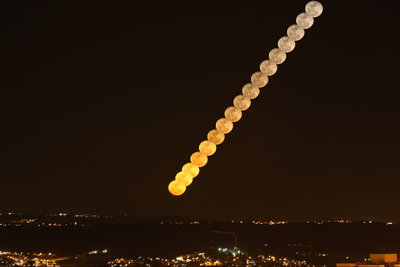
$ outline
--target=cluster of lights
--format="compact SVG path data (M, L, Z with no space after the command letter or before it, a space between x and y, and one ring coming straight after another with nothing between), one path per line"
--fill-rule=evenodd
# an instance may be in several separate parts
M307 224L329 224L333 223L346 224L353 223L352 221L348 220L338 219L340 220L330 220L314 221L306 221Z
M199 252L193 254L185 255L170 259L157 257L156 258L148 257L143 257L139 256L137 259L132 259L118 258L108 262L107 264L113 267L139 266L148 266L153 265L172 266L185 266L189 265L200 266L215 266L215 261L213 262L211 258L206 256L204 252ZM221 263L217 265L222 265Z
M307 262L305 261L300 261L293 259L282 258L278 258L273 256L269 256L265 257L264 255L259 255L258 258L264 263L274 263L275 266L277 262L278 263L284 266L296 266L307 265Z
M245 261L248 266L259 266L263 263L273 263L274 266L298 266L297 261L285 258L279 258L272 256L259 255L255 257L250 256L237 249L218 248L218 252L223 254L223 257L215 256L210 256L203 252L198 252L186 255L182 255L174 258L146 257L142 257L140 256L134 259L122 258L117 258L107 262L108 266L116 267L161 265L166 266L231 266L230 264L237 266L242 266ZM54 254L50 253L29 253L0 251L0 256L12 263L10 266L47 266L52 267L60 265L59 261L77 259L82 256L64 257L58 257ZM105 254L109 252L105 249L103 250L94 250L87 253L88 255ZM302 265L307 263L302 261Z
M107 254L108 252L108 250L106 249L102 249L104 250L99 251L101 250L97 250L89 251L88 254L90 255L103 254Z
M309 28L313 25L314 17L318 17L322 13L323 9L322 5L316 1L310 1L305 8L306 12L298 15L296 19L296 24L291 25L287 30L287 35L279 39L277 48L272 49L269 53L269 58L261 63L260 67L260 71L254 73L251 77L251 82L243 86L242 93L234 98L233 105L227 108L224 113L225 117L218 120L215 125L216 127L208 133L207 140L200 143L199 150L191 155L190 162L186 164L182 167L182 171L178 172L174 181L170 182L168 189L171 194L177 196L181 195L186 191L186 187L190 185L195 177L199 174L200 168L205 166L208 161L208 157L212 155L216 152L217 146L221 144L225 139L225 135L232 131L233 127L233 123L238 122L242 116L242 112L248 109L251 104L251 100L255 99L260 94L260 88L264 87L268 84L269 77L275 74L277 70L277 65L282 64L286 59L286 54L292 51L295 47L295 42L301 40L305 34L304 30Z
M293 259L281 258L270 256L259 255L255 257L249 256L242 253L229 253L232 251L224 247L217 250L230 256L227 259L226 255L222 258L208 256L203 252L199 252L191 254L179 256L171 259L143 257L139 257L135 259L118 258L108 262L107 264L112 267L132 266L157 265L161 263L162 266L246 266L264 266L292 266L307 265L306 261L298 261Z
M286 224L289 222L285 221L253 221L250 223L258 225L277 225Z
M0 251L0 255L3 255L3 259L5 258L10 262L8 266L46 266L51 267L58 266L60 265L57 265L56 261L62 259L66 259L64 258L60 258L56 259L52 253L32 253L14 252ZM0 261L0 265L3 266L1 262L1 258Z

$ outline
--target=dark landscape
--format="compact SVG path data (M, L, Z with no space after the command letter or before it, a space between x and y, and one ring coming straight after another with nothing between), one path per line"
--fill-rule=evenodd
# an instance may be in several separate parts
M115 256L128 257L146 256L151 257L171 257L203 251L208 251L219 248L231 248L235 245L232 236L214 233L215 230L220 231L235 232L238 236L238 248L252 255L260 254L281 256L307 260L317 264L324 264L332 266L337 262L350 261L360 261L368 256L372 252L391 253L400 251L400 226L389 222L383 222L361 221L357 222L341 221L334 222L322 221L309 222L239 221L208 221L191 218L182 218L170 216L145 218L126 216L80 215L60 214L38 216L14 215L2 215L1 220L3 225L0 229L0 250L7 251L39 252L52 253L65 256L77 255L96 250L106 250ZM34 223L20 223L30 219L35 219Z

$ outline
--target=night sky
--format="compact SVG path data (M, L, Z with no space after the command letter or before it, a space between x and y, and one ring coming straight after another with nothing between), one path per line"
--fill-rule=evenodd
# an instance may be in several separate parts
M292 221L315 219L366 219L399 222L400 155L399 54L400 42L399 1L321 1L325 10L282 65L233 129L182 197L172 197L166 187L214 125L253 73L301 12L307 2L302 0L266 1L192 2L179 3L172 1L3 1L0 7L1 89L0 104L1 150L0 177L1 181L0 210L26 213L81 212L151 216L163 215L196 216L207 219L282 219Z

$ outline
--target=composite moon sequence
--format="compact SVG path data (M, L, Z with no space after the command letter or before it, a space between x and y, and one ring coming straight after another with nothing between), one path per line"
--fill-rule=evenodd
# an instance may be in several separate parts
M202 141L199 146L199 150L191 155L190 162L185 164L180 172L177 173L174 180L168 184L168 191L173 195L178 196L183 194L188 186L192 184L194 178L198 176L201 168L207 164L209 157L216 153L218 144L219 146L225 139L225 135L229 133L233 130L234 123L240 120L244 111L250 108L252 100L258 97L261 88L266 86L270 76L274 75L278 69L277 65L282 64L286 59L288 53L294 50L297 41L301 40L304 36L305 30L311 27L314 22L314 18L320 16L323 10L322 4L316 1L312 1L306 4L305 11L296 17L296 23L288 27L287 31L287 35L278 40L278 47L271 50L268 55L268 59L264 61L260 64L260 71L253 73L250 79L251 82L243 86L242 93L234 98L233 105L227 108L224 113L224 117L217 120L214 128L207 135L207 140Z

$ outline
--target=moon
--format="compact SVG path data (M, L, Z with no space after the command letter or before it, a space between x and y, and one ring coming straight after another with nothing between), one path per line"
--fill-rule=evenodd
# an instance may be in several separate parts
M233 101L233 105L225 109L224 117L217 120L215 124L215 129L210 130L207 135L207 140L202 141L199 146L199 151L193 153L190 158L190 163L186 163L178 173L173 181L169 183L168 188L169 192L175 196L180 196L186 191L186 187L192 184L194 178L198 176L201 168L205 166L208 161L208 157L216 153L217 145L222 144L225 139L225 135L231 132L235 123L241 119L244 111L248 110L251 105L251 101L259 96L261 88L265 87L269 81L269 76L274 75L277 71L277 66L285 61L288 53L294 50L296 46L296 42L302 39L305 34L305 30L310 28L314 23L314 18L320 16L323 11L322 4L317 1L309 1L305 7L305 12L299 14L296 18L296 23L288 27L287 31L287 35L280 38L277 43L278 48L273 48L268 54L268 58L261 63L258 71L252 74L250 78L250 83L245 84L242 89L242 94L236 96Z

